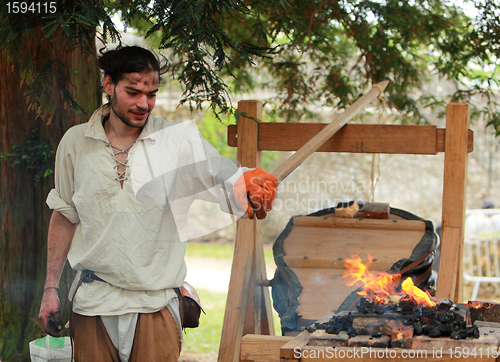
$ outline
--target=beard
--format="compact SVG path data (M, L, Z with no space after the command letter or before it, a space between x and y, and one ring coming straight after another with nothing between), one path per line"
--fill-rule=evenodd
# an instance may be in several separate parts
M127 116L125 111L117 106L116 92L115 90L115 94L111 97L110 98L110 107L117 117L126 125L133 128L137 128L141 129L147 124L148 118L146 120L143 125L136 125L131 122L130 117ZM142 109L138 108L139 111L149 113L151 109Z

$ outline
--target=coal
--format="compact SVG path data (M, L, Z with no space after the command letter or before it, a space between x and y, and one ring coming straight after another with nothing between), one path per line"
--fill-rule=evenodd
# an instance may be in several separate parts
M420 307L415 310L415 318L411 318L406 321L407 325L413 325L414 329L414 335L426 335L432 338L438 338L442 336L448 336L455 339L464 339L468 337L479 338L479 331L476 326L467 327L462 315L458 310L452 309L452 304L449 300L432 307Z
M451 308L453 306L453 302L451 300L447 299L446 299L440 303L434 308L436 311L437 312L448 312Z
M398 303L391 302L387 303L377 303L369 299L365 298L361 298L356 306L358 313L365 314L377 314L379 315L387 313L402 313L403 311L402 306Z
M353 317L352 313L348 313L350 314L338 316L334 316L328 321L324 323L315 322L314 324L305 329L311 333L318 329L323 329L328 334L338 334L342 331L344 331L351 337L358 335L358 332L352 327Z
M361 298L356 307L359 314L363 314L378 315L386 313L397 313L405 316L400 320L405 325L413 327L413 336L426 335L433 338L438 338L444 336L456 339L475 338L479 338L480 334L479 330L477 326L467 326L465 321L463 308L452 308L454 304L450 300L446 300L433 307L419 306L413 298L409 296L404 296L398 303L392 302L384 304L380 304L366 298ZM329 334L338 334L343 330L351 337L358 335L358 331L353 326L353 313L344 315L333 316L327 323L321 323L317 322L306 328L311 334L318 329L323 329ZM370 336L376 338L384 334L379 332L375 332Z

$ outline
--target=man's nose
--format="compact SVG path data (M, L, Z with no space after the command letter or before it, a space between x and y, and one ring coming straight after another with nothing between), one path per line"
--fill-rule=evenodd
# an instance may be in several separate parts
M137 102L137 107L141 108L142 109L148 109L148 98L146 94L144 94L140 96Z

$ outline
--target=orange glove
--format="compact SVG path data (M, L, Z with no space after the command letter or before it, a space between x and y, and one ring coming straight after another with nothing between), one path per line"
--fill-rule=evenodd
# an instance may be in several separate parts
M243 209L247 208L247 213L250 219L253 219L256 214L258 219L262 219L266 217L267 212L271 210L276 194L276 190L279 185L275 176L266 172L259 168L256 169L244 172L242 176L235 182L234 189L234 194L236 201L240 204Z

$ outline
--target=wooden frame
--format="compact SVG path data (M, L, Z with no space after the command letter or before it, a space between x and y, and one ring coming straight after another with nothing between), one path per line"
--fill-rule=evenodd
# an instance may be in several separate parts
M447 124L444 130L435 126L347 124L320 148L318 152L384 153L395 154L431 154L445 152L442 211L441 253L436 297L450 299L456 302L462 301L462 252L468 153L473 151L473 132L469 129L470 113L468 105L460 103L450 103L447 108ZM262 281L266 277L261 235L261 224L259 220L239 219L237 225L237 234L218 359L221 362L234 362L250 358L248 351L255 351L252 360L272 361L279 355L279 347L290 341L289 337L272 336L274 332L269 290ZM261 152L267 150L296 151L323 128L324 124L261 123L256 120L262 119L262 103L257 101L239 101L238 106L240 117L237 125L228 127L228 145L238 147L238 160L243 167L261 167ZM242 354L242 340L245 350Z

